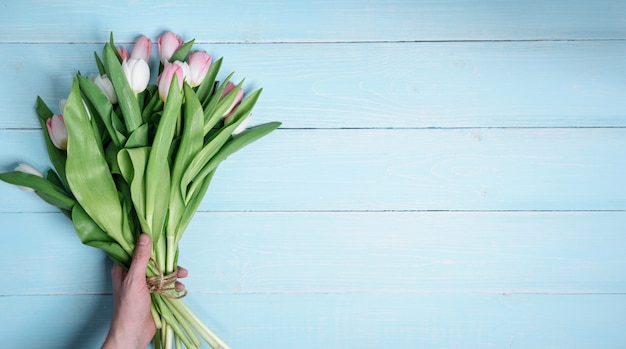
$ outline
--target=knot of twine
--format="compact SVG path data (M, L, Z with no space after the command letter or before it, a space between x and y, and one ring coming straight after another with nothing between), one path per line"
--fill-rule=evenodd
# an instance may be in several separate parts
M155 267L158 273L157 276L150 277L146 277L147 286L148 286L150 293L157 293L165 297L173 299L181 299L187 295L187 291L188 290L184 289L182 294L178 294L176 291L177 271L164 275L162 271L154 259L151 258L150 260Z

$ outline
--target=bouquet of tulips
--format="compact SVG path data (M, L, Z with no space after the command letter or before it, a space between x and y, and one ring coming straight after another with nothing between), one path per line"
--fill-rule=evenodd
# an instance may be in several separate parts
M237 84L231 82L232 73L220 82L216 80L222 59L213 62L211 56L201 51L191 52L193 40L185 43L175 33L167 32L158 39L159 63L157 84L151 84L150 60L152 41L143 35L136 41L131 54L124 48L115 46L113 36L104 46L101 56L95 54L99 75L94 78L88 78L78 73L73 82L70 93L59 114L54 114L41 99L37 99L36 110L45 138L49 157L54 168L43 175L28 165L21 165L14 171L0 174L0 179L34 192L47 202L57 207L71 219L81 243L104 250L114 262L127 269L130 264L136 241L141 232L149 234L153 240L152 261L146 270L147 278L158 279L152 294L152 313L158 330L154 340L156 348L186 347L195 349L201 345L200 337L214 349L229 348L185 304L173 286L178 258L178 243L199 205L219 164L231 154L276 129L281 124L277 122L246 128L261 90L253 91L244 100L243 81Z

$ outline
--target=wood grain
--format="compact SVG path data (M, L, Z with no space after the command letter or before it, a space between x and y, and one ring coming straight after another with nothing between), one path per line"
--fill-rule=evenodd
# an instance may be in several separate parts
M210 213L200 212L194 219L181 243L180 263L193 272L185 282L191 293L224 294L309 294L355 294L492 293L593 294L626 293L623 246L626 242L626 212L403 212L285 212L265 213L243 212ZM109 270L111 265L100 251L79 244L69 221L63 215L50 213L26 214L0 214L4 226L14 230L3 230L6 235L12 234L11 247L0 256L0 273L13 282L0 284L0 294L18 296L52 294L101 294L110 292Z
M259 122L281 120L284 128L397 128L512 127L626 127L624 88L626 46L620 41L580 42L494 42L292 44L256 45L252 44L196 45L217 57L225 57L220 78L235 70L235 81L245 78L247 92L263 86L263 93L254 111L254 118ZM33 109L36 96L40 96L58 113L58 101L67 97L73 75L78 71L87 76L98 72L92 54L102 50L102 44L0 44L0 72L4 78L0 83L0 103L5 107L0 116L0 126L4 128L39 128ZM153 69L158 61L154 52Z
M589 1L582 0L562 1L488 1L480 0L458 1L399 0L385 1L315 0L305 2L231 1L222 2L188 1L183 2L134 0L126 1L94 1L90 2L31 0L18 2L4 2L0 16L0 41L15 42L100 42L112 31L125 40L132 40L141 32L155 37L165 30L174 30L186 36L194 35L201 42L252 42L263 43L286 42L345 42L451 40L488 40L625 39L624 22L626 15L626 5L620 1L605 0Z
M338 130L280 130L228 159L220 167L200 208L205 211L271 211L404 210L624 210L626 206L625 163L616 159L626 159L626 128L594 129L480 129ZM30 163L42 171L49 167L40 130L0 130L0 157L5 163L3 170L11 170L13 165L22 162ZM8 199L0 201L0 212L50 212L56 210L31 194L24 193L14 187L5 184L0 186L0 195Z
M58 100L65 98L76 70L88 75L96 72L93 57L113 31L117 42L128 47L142 33L155 39L169 29L224 61L220 78L235 70L235 81L246 77L245 90L264 88L252 122L283 121L281 129L227 159L219 169L208 194L181 242L180 264L190 269L188 302L204 321L236 348L470 348L624 348L626 316L626 98L626 2L618 0L526 1L459 0L311 1L85 1L0 1L0 171L6 171L23 161L43 170L49 166L33 105L38 94L56 111ZM80 244L68 219L33 195L0 182L0 275L0 332L3 348L98 348L107 332L112 310L109 262L102 252ZM156 42L151 66L156 69Z
M195 309L199 309L199 316L233 347L254 349L269 348L287 349L296 348L374 348L391 347L464 348L475 349L512 347L529 348L619 348L626 339L622 326L626 318L626 295L503 295L455 294L401 295L255 294L232 294L228 295L189 295L185 300ZM0 297L0 320L3 324L3 340L7 343L20 343L25 348L36 348L42 345L51 349L79 349L99 346L108 329L107 319L112 312L110 296L93 295L79 296L52 295L27 297ZM24 327L37 330L25 335ZM63 313L73 315L60 317Z

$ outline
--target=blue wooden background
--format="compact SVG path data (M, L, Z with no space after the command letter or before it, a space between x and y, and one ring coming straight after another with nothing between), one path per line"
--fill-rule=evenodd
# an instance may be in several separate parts
M284 126L271 135L228 159L220 168L204 202L181 243L180 263L190 269L188 302L234 349L351 348L626 348L626 1L617 0L514 0L242 1L4 1L0 2L0 171L10 170L21 161L45 171L49 165L33 107L37 94L53 107L67 95L74 72L96 73L93 57L113 31L118 42L130 45L142 33L155 39L165 30L173 30L186 39L196 38L197 47L224 59L223 74L236 70L236 80L246 77L246 89L265 88L254 114L254 123L281 120ZM0 184L0 348L97 348L105 336L112 311L110 264L100 251L81 245L66 218L31 194Z

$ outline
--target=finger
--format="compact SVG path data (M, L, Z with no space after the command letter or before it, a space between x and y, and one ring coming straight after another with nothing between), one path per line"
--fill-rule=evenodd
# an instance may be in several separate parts
M188 270L184 268L179 266L178 268L177 266L177 278L184 278L188 276Z
M125 271L123 268L116 264L114 264L111 270L111 277L113 285L117 284L123 280L125 276Z
M176 281L175 285L175 289L177 292L181 292L185 290L185 285L182 283L178 281Z
M128 273L132 278L141 277L145 277L146 268L151 256L151 240L149 235L145 234L141 234L136 245L133 260L131 266Z

